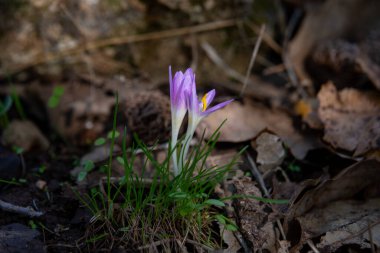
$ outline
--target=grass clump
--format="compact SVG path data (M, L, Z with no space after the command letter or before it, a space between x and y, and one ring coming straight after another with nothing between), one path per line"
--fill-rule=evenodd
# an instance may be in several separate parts
M83 197L79 196L83 203L91 210L93 217L83 240L90 249L110 249L116 246L121 246L132 251L152 248L176 250L187 243L191 245L194 241L208 248L220 248L221 244L219 232L216 228L215 221L228 219L219 213L222 212L218 208L225 206L223 202L212 197L215 187L226 175L235 161L220 167L206 168L205 163L208 156L214 147L219 134L215 133L205 145L197 145L184 165L184 171L175 178L169 171L171 153L169 148L165 161L159 163L154 156L154 148L149 148L135 136L135 144L130 150L126 149L124 132L123 151L124 176L117 183L111 182L110 173L104 187L93 188L90 194ZM142 170L142 176L150 163L155 170L153 178L148 179L137 175L133 167L137 156L137 150L143 151L144 159ZM229 222L231 230L233 229L233 223Z
M235 160L223 166L210 168L206 168L206 159L214 148L219 135L218 131L214 133L204 145L199 144L194 147L187 160L181 164L182 172L176 176L171 173L171 159L173 152L181 152L182 141L177 142L177 147L169 148L164 161L158 162L154 154L154 147L150 148L140 141L138 137L134 135L134 143L131 148L127 149L126 142L126 129L124 129L122 145L122 155L118 162L124 165L124 176L116 182L112 181L111 175L114 145L116 136L117 106L114 113L113 130L110 135L110 156L106 168L106 182L97 187L91 189L90 193L83 196L78 194L78 198L91 212L93 216L80 244L85 245L90 251L102 249L109 250L119 246L131 251L140 250L144 251L154 249L168 251L178 250L185 245L195 245L210 249L221 247L221 241L216 221L229 222L227 228L232 230L237 228L234 224L221 214L220 208L224 206L224 202L213 198L214 187L223 180L234 164ZM134 166L138 153L143 154L144 160L139 177ZM152 178L144 178L148 166L153 166L154 172Z

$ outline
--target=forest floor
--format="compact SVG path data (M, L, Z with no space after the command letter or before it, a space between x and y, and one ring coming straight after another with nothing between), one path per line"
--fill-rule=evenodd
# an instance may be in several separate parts
M370 1L365 5L358 0L349 0L344 6L334 0L316 1L246 1L240 5L224 1L206 1L196 4L191 1L174 2L158 0L148 4L136 0L126 4L116 1L46 1L4 3L0 29L0 114L0 252L299 252L380 252L380 20L376 12L380 7L378 2ZM213 147L208 154L197 163L194 178L204 169L229 168L222 178L214 185L209 194L195 197L190 216L173 214L173 221L161 219L150 228L141 217L150 217L149 210L158 210L155 194L174 182L164 180L164 173L157 176L160 166L172 169L168 150L171 133L171 108L168 73L169 66L176 72L190 67L194 70L199 94L216 89L215 104L233 98L230 104L204 118L198 126L189 147L196 153L199 147ZM184 201L182 192L174 187L173 200L168 205L174 209ZM153 201L135 218L134 209L144 204L143 198ZM217 130L220 134L215 142L208 142ZM198 181L191 181L188 187L196 189ZM138 199L127 202L133 191ZM187 120L179 133L185 134ZM172 215L169 207L163 214Z

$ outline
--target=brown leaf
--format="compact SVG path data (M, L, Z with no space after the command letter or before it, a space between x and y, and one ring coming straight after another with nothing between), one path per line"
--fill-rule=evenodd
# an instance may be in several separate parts
M323 247L323 252L331 252L341 245L360 242L360 245L368 248L370 245L363 240L369 237L360 231L368 229L368 224L376 224L380 223L380 205L379 192L372 189L378 187L378 183L380 179L380 162L373 160L367 160L354 164L343 171L334 178L326 181L309 190L294 197L295 201L291 207L287 217L288 232L292 232L298 226L301 230L299 237L293 240L293 252L298 251L308 239L323 235L328 232L333 233L322 239L319 247ZM349 236L358 234L363 234L363 236L352 240Z
M372 236L372 241L375 245L380 246L380 198L378 198L365 201L338 201L331 204L324 208L318 209L307 215L299 219L300 223L303 224L304 232L310 234L320 234L327 233L321 238L321 242L317 246L323 252L334 252L343 245L354 244L360 245L363 248L370 248L370 240L368 232L368 229L371 229Z
M257 103L254 103L245 99L243 104L237 101L233 102L224 108L212 114L203 120L197 129L197 134L202 135L204 130L206 130L205 135L206 139L210 137L222 123L223 121L227 119L221 129L221 133L219 141L230 142L241 142L250 140L255 137L261 132L266 129L270 130L280 136L286 145L290 148L292 152L298 159L302 159L307 154L308 150L318 147L319 143L312 137L307 137L303 136L295 129L294 129L292 120L289 115L282 111L269 109Z
M361 155L370 150L380 148L380 94L375 92L369 93L361 92L357 90L348 88L338 92L333 84L330 82L323 86L318 94L320 105L318 112L319 116L325 127L324 141L328 142L335 148L340 148L355 153L356 156Z
M257 154L257 160L258 166L262 173L268 172L276 167L281 164L284 159L286 154L285 149L281 140L278 136L265 132L263 132L255 141L256 148Z
M234 253L238 252L241 248L241 246L239 242L235 237L234 233L232 231L225 229L224 225L222 224L220 224L221 230L221 237L222 237L224 242L229 246L221 252L226 253Z

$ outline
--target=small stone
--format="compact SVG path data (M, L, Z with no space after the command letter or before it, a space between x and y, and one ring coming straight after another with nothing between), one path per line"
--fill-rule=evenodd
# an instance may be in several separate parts
M38 180L35 184L38 189L43 190L46 188L47 184L47 182L43 180Z

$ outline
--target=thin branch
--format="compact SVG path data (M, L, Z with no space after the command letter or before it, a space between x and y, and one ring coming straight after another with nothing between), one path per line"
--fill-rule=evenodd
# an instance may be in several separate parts
M208 31L221 29L229 27L236 25L236 20L230 20L221 20L214 22L193 26L155 32L110 38L96 41L91 41L70 49L59 51L61 52L47 53L45 52L39 55L32 61L28 63L14 66L14 67L9 69L6 73L0 73L0 75L5 74L11 75L13 74L34 66L45 63L59 60L65 57L79 54L85 51L89 51L109 46L113 46L133 43L152 40L157 40L204 32Z
M254 89L250 89L251 85L247 87L247 93L251 96L261 99L269 99L279 101L281 101L286 95L283 89L279 89L260 79L252 75L249 79L249 84L254 84ZM234 69L229 66L218 54L216 50L208 43L205 41L201 43L202 50L203 49L209 58L216 66L222 70L225 75L232 79L236 80L241 83L244 83L245 77ZM219 85L223 86L236 92L240 92L241 90L237 85L221 82Z
M205 41L201 43L202 50L203 49L212 62L220 68L223 69L227 76L228 76L243 83L244 81L244 76L240 74L240 73L228 66L226 62L220 57L216 51L209 43Z
M23 215L30 217L38 217L43 215L44 213L39 211L35 211L32 207L23 207L12 204L11 203L0 200L0 209L2 209L4 211L10 212Z
M259 184L261 188L264 193L264 196L267 198L271 197L270 196L269 192L266 186L262 176L259 170L258 169L256 164L251 156L247 153L247 157L248 161L251 166L251 171L256 180ZM279 219L276 219L276 223L284 240L286 240L286 236L282 225Z
M241 98L246 88L249 78L251 71L259 50L265 30L265 25L264 23L261 27L260 31L259 36L255 45L250 61L246 74L244 81L243 86L240 93L240 96Z
M319 251L311 240L309 240L311 239L307 240L307 243L314 253L321 253Z
M260 173L256 165L256 164L251 156L247 153L247 158L249 163L251 167L251 171L256 180L259 184L261 188L264 193L264 196L267 198L271 197L270 196L269 192L266 187L263 178Z
M266 32L264 32L263 36L263 40L268 46L269 47L274 51L279 54L282 54L282 50L283 51L280 45ZM260 27L255 24L251 22L247 21L247 24L254 32L259 34L260 32Z

